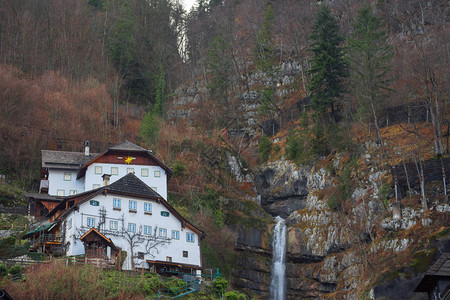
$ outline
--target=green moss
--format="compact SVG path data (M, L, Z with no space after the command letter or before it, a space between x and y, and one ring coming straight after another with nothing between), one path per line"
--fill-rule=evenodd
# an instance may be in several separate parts
M418 251L414 253L413 258L411 265L416 273L422 273L426 271L429 267L435 258L437 253L437 248L433 248L431 249L427 249Z

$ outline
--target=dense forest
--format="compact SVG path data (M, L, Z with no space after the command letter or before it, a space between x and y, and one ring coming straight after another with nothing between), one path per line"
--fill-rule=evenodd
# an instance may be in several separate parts
M181 212L215 239L206 239L203 246L203 262L209 266L219 266L226 276L231 276L236 265L236 241L242 237L241 224L265 232L275 213L260 207L257 173L268 164L288 161L299 168L323 169L332 174L335 185L317 193L325 200L327 209L345 221L359 203L372 198L387 210L389 199L394 200L393 179L389 172L392 165L410 163L418 166L427 159L440 159L448 156L450 133L450 29L450 6L447 0L327 0L200 0L187 12L178 0L5 0L0 3L0 173L6 175L7 181L27 191L36 190L39 182L40 149L81 151L84 140L90 140L93 152L104 151L106 147L126 139L153 150L160 159L174 170L174 177L169 183L169 200ZM386 254L382 263L370 257L368 247L359 236L362 231L376 240L394 236L383 231L378 224L369 230L361 227L348 229L356 238L343 247L356 247L363 260L368 283L373 285L383 271L406 262L414 252L399 258ZM352 200L356 191L372 179L380 196ZM434 229L448 226L448 218L434 217L436 228L417 232L431 234ZM425 196L408 199L427 209ZM273 193L283 199L284 188ZM372 171L384 174L373 180ZM417 238L415 243L427 243Z

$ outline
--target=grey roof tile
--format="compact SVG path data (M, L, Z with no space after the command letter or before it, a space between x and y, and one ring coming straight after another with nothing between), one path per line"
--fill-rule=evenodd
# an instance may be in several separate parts
M77 168L83 165L88 162L94 158L99 154L93 153L86 157L83 152L56 151L48 150L41 150L42 158L42 167L65 168Z
M111 184L103 188L108 191L121 193L134 194L140 196L152 197L157 198L162 198L162 196L160 195L142 181L132 173L130 173L125 176Z
M108 148L110 150L116 150L133 151L148 151L147 149L143 148L132 143L126 140L125 142L119 144Z

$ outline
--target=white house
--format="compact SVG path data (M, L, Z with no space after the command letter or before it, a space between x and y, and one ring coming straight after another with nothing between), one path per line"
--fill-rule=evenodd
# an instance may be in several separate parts
M159 272L163 269L181 271L190 273L201 268L201 257L200 240L205 236L203 232L185 219L161 196L131 172L112 184L64 198L48 215L52 224L58 224L59 228L54 234L59 235L62 247L68 256L85 254L89 256L103 258L115 261L120 252L126 251L127 255L122 268L126 269L139 268L152 269Z
M85 141L85 152L77 152L42 150L41 180L39 193L28 194L30 200L29 205L30 214L38 218L44 217L64 197L74 195L98 188L106 184L113 183L127 174L131 172L165 199L167 199L167 182L174 173L150 151L127 141L109 148L101 154L90 153L89 141Z
M109 175L109 182L112 183L129 173L133 173L139 178L161 195L165 199L167 199L167 181L172 175L172 171L148 150L138 146L128 141L108 148L105 152L98 154L89 152L89 141L85 142L85 152L75 152L42 150L42 176L40 189L41 193L47 191L48 195L61 196L68 196L83 192L103 186L104 175Z

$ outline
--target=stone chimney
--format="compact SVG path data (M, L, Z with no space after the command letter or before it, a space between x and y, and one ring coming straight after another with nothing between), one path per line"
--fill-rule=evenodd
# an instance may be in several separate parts
M103 181L103 186L105 186L109 185L109 183L111 175L109 174L104 174L102 175Z
M85 148L85 156L89 156L90 154L90 143L87 139L84 144Z

